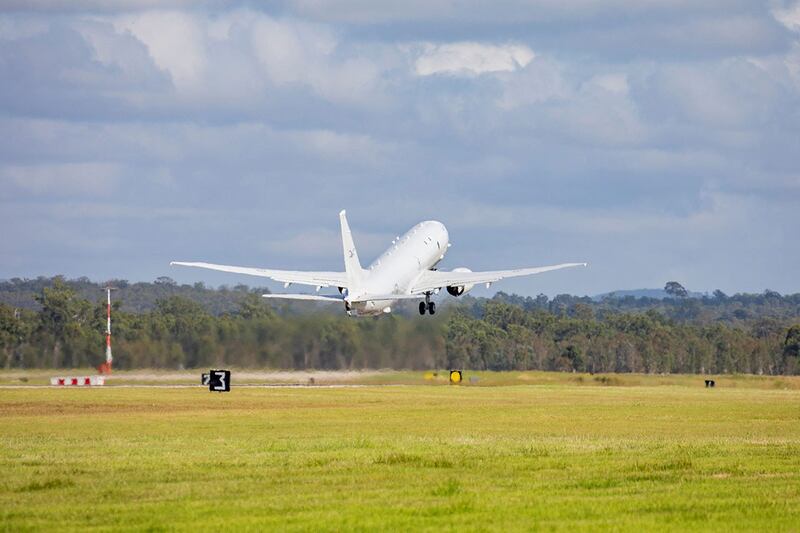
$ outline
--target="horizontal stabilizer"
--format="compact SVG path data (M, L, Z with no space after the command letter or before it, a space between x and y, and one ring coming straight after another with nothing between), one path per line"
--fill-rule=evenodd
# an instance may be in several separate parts
M382 301L410 299L415 300L420 300L423 296L410 294L388 294L378 295L368 294L353 298L346 298L341 295L327 295L305 294L289 294L272 293L261 295L265 298L274 299L287 299L313 301L340 302L345 301L352 303L371 301Z
M345 298L341 295L330 295L302 294L263 294L262 297L270 299L285 299L300 300L313 301L336 302L342 302Z
M385 294L381 295L377 294L366 294L356 298L348 298L347 300L350 302L382 301L397 300L405 300L409 299L420 300L424 297L417 294Z
M293 271L224 265L201 262L181 262L173 261L169 265L201 268L232 273L249 275L269 278L284 283L294 283L322 287L334 286L339 287L348 287L347 274L343 272L311 271Z

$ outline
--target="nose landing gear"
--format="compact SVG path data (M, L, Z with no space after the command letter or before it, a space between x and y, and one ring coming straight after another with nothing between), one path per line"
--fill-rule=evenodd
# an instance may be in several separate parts
M425 301L419 303L419 311L420 315L424 315L426 311L431 315L435 314L436 308L435 303L430 300L431 293L426 291L425 296Z

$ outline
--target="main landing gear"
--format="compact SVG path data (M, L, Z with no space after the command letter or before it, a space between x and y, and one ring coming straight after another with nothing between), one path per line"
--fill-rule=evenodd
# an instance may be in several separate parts
M436 308L435 303L430 300L431 293L426 291L425 296L425 301L419 303L419 311L420 315L424 315L426 311L431 315L435 314Z

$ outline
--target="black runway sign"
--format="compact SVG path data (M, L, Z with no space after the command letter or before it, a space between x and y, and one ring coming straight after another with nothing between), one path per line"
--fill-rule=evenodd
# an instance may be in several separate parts
M229 392L231 384L231 372L228 370L210 370L209 390L213 392Z

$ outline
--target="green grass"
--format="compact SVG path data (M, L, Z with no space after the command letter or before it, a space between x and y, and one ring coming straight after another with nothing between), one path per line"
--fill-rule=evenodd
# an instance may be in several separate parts
M799 530L800 526L800 393L793 378L782 378L785 387L760 379L719 378L716 390L705 389L697 376L675 378L675 383L661 383L662 377L619 376L620 384L575 382L575 375L553 375L551 384L503 386L413 386L342 388L235 388L230 394L214 394L201 389L90 389L0 389L0 524L5 530L111 528L140 529L343 529L562 530L627 529ZM515 375L483 376L481 381L525 382ZM422 375L406 373L404 379L423 381Z

